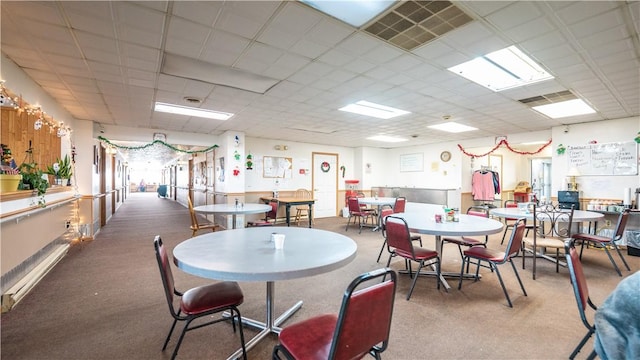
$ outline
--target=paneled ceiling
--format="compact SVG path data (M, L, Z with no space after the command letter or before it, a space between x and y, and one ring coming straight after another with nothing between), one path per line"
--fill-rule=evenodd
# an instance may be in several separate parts
M427 33L410 32L405 40L388 33L418 24L389 23L396 17L406 21L417 15L406 2L399 2L358 29L296 1L1 1L1 50L77 119L90 120L101 125L219 135L226 131L243 131L250 137L355 147L384 147L407 146L548 130L554 126L640 116L640 3L636 1L505 1L415 2L432 8L449 9L457 21L431 14L419 21L436 23L441 29ZM556 79L496 93L452 73L446 68L514 44L554 75ZM537 113L523 101L568 91L591 105L597 113L553 120ZM156 101L188 105L187 97L202 101L195 106L236 114L229 120L223 121L155 113L152 106ZM411 112L389 121L338 111L342 106L363 99ZM244 75L235 86L263 85L263 79L274 83L263 94L220 84L216 68ZM476 127L478 131L454 134L427 129L428 125L443 123L445 118ZM365 140L374 135L400 136L410 141L393 144ZM168 57L187 59L169 69L162 66ZM176 70L184 70L184 75L174 76Z

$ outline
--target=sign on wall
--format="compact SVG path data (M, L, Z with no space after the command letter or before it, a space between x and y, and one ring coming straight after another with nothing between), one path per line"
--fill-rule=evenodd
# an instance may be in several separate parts
M582 175L638 175L638 157L637 144L633 141L628 142L619 142L599 144L591 144L567 147L567 152L569 164L569 169L575 166Z

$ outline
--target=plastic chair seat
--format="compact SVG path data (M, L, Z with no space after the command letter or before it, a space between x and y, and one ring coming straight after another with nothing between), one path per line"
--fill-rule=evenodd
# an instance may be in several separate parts
M403 257L412 259L416 261L428 260L433 259L438 257L438 253L433 250L416 247L412 248L416 257L413 256L411 252L403 249L396 248L395 251L397 255Z
M505 259L505 252L503 251L481 247L473 247L464 251L464 254L475 258L487 261L498 263Z
M210 311L215 311L219 309L237 305L242 303L244 298L242 291L238 284L234 282L220 282L212 284L198 287L187 290L183 295L180 302L180 308L183 314L192 315Z
M288 352L296 359L319 360L327 360L329 354L338 317L336 314L325 314L293 324L282 329L279 335L280 342L286 344Z

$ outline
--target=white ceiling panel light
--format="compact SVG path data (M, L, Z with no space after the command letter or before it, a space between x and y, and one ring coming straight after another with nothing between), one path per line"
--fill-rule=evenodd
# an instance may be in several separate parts
M542 81L553 79L551 75L539 65L515 46L496 51L450 68L448 70L496 92Z
M407 114L411 113L410 112L374 103L366 101L358 101L358 102L345 106L339 109L338 110L383 119L388 119Z
M408 139L396 137L394 137L386 135L378 135L376 136L368 137L367 140L395 143L400 142L408 141Z
M155 102L154 111L181 115L199 117L220 120L227 120L233 116L233 113L229 113L216 111L171 104L159 102Z
M446 122L440 124L428 126L428 128L453 133L458 133L478 130L477 128L461 124L454 122Z
M355 27L360 27L384 11L396 1L391 0L372 0L368 1L364 0L338 1L316 0L299 0L302 2L322 12L347 23Z
M551 118L561 118L565 117L589 114L595 113L595 110L592 108L581 99L575 99L567 101L544 105L536 106L532 107L532 109L541 113Z
M173 54L165 53L164 59L161 70L161 73L174 76L230 87L253 92L263 94L268 90L279 82L279 80L255 74L242 70L210 63L195 59Z

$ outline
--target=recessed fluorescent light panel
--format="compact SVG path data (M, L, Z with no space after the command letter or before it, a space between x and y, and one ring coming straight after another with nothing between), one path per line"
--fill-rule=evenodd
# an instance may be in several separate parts
M385 10L396 1L390 0L362 0L338 1L316 0L299 0L302 2L322 12L347 23L355 27L360 27Z
M455 122L448 122L440 124L428 126L428 128L453 133L460 133L462 132L478 130L477 128L460 124Z
M197 108L183 106L159 102L156 102L154 109L155 111L168 113L182 115L198 117L214 119L219 120L226 120L230 118L235 114L231 113L221 112L216 111Z
M547 80L554 78L551 75L516 47L512 46L474 59L459 65L447 69L480 85L495 91L499 91Z
M389 142L391 143L408 141L408 139L400 138L384 135L380 135L376 136L368 137L367 140L370 140L384 142Z
M581 99L575 99L562 102L532 107L535 110L551 118L558 118L581 115L595 113L595 110L588 105Z
M359 102L345 106L337 110L344 111L354 113L362 115L370 116L382 119L388 119L407 114L411 113L410 112L386 106L365 101L357 101Z

